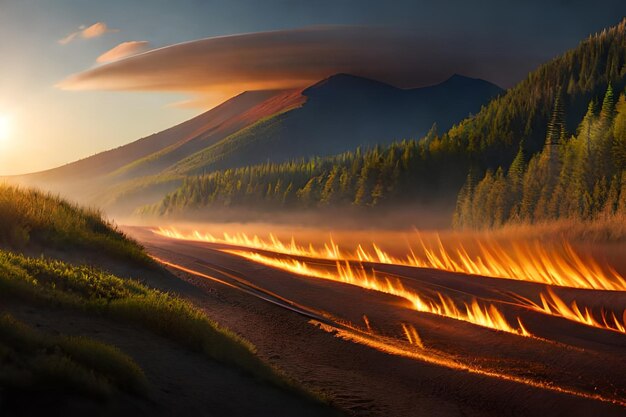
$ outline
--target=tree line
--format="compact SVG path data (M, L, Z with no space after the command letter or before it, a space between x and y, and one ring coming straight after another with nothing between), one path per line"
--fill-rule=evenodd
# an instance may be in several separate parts
M162 215L206 207L277 207L294 208L317 207L332 205L352 205L366 207L407 202L415 199L417 195L430 195L434 198L454 184L462 183L468 166L461 148L455 149L455 143L437 136L434 127L427 136L419 140L407 140L387 145L346 152L336 156L276 163L269 162L258 165L224 170L185 178L182 185L174 192L169 194L157 205L145 208L144 212ZM444 164L450 166L448 170L439 169Z
M626 97L623 92L616 101L613 90L610 85L601 103L591 101L583 118L573 135L569 136L565 130L564 113L561 98L557 96L545 139L543 150L526 161L526 154L523 144L519 147L516 157L507 169L489 170L479 182L469 175L466 183L459 194L453 223L459 227L484 228L497 227L507 223L531 223L564 218L588 220L617 215L626 215Z

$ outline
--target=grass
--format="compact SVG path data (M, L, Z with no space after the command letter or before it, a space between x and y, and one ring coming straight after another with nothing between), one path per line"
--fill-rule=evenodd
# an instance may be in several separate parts
M94 268L83 266L76 266L57 260L42 258L31 258L18 254L0 251L0 299L75 309L103 317L140 326L218 361L235 365L261 379L286 387L290 383L256 356L254 347L231 332L219 326L190 304L176 297L147 287L135 281L123 279Z
M124 391L143 396L148 394L148 383L140 367L129 357L114 347L84 337L50 336L37 331L7 314L2 314L0 318L0 362L2 369L0 376L0 385L4 390L55 393L76 393L98 399L108 399L117 391Z
M257 357L254 346L211 320L200 310L180 298L148 287L134 280L121 278L94 267L76 265L52 258L27 256L20 251L47 253L97 254L106 256L122 263L132 262L154 267L153 262L136 242L131 241L95 210L85 209L54 196L37 191L0 184L0 412L4 400L12 398L28 398L29 391L56 390L89 397L107 398L118 391L140 394L145 393L147 384L142 371L133 360L114 347L84 338L44 335L3 313L2 304L27 305L34 309L70 310L81 315L135 326L174 341L182 347L239 369L258 379L286 389L318 403L320 398L305 391Z
M80 207L55 196L35 190L0 184L0 244L5 247L20 250L30 246L35 246L54 249L76 249L104 253L119 259L134 261L147 264L151 262L138 244L129 239L109 222L105 221L99 211Z

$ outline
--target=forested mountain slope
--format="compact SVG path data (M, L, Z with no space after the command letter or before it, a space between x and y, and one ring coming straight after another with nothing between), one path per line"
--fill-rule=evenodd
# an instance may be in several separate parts
M489 171L479 182L470 177L460 194L454 220L458 227L485 228L496 227L509 223L532 223L560 219L590 220L611 218L616 215L626 221L626 97L623 92L616 97L610 85L600 105L593 101L589 103L588 109L573 136L568 136L565 127L565 116L558 95L554 108L543 150L531 158L527 164L523 145L510 166L506 169L500 168L495 172Z
M543 148L557 94L563 114L562 126L565 137L575 132L592 99L601 103L610 83L614 92L622 92L626 83L626 20L613 27L586 39L577 47L543 65L515 87L483 108L477 115L468 118L441 135L432 132L423 139L399 142L388 146L377 146L322 159L296 160L282 164L267 163L251 167L227 170L187 178L182 186L157 205L143 209L143 213L174 214L182 215L189 210L201 210L205 207L246 205L253 201L265 206L312 207L334 204L372 206L433 199L453 200L469 174L474 178L481 178L487 170L510 166L522 143L527 160Z
M502 91L496 86L485 81L456 75L437 85L414 89L400 89L380 82L346 74L337 74L302 91L307 101L298 108L262 120L219 143L183 160L167 171L180 174L195 174L219 169L239 167L268 161L281 162L294 158L305 158L330 155L351 150L359 146L368 146L390 143L395 140L423 137L434 124L445 131L458 121L477 111L486 103Z
M435 125L444 130L465 117L477 111L492 98L502 92L500 88L486 81L455 75L438 85L413 89L400 89L377 81L339 73L303 90L246 92L195 118L172 128L132 143L53 170L12 178L16 182L59 192L80 202L99 206L115 214L128 213L138 206L157 201L180 184L187 176L270 161L283 162L293 158L307 158L334 154L353 149L358 146L368 146L400 139L421 137Z

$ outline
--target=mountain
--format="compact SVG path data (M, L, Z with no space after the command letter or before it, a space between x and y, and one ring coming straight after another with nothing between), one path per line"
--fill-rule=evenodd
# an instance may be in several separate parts
M243 93L201 116L211 121L202 124L202 128L195 131L187 137L181 135L178 141L151 154L133 161L111 173L111 177L125 179L148 175L156 174L186 157L215 144L232 134L264 118L296 108L303 104L305 99L298 90L289 90L285 91L251 91Z
M55 169L13 178L19 182L61 192L83 202L101 205L108 209L123 205L123 212L142 204L157 201L167 192L180 185L185 177L220 169L238 167L266 161L281 162L291 159L330 155L357 147L388 143L399 139L423 137L434 125L445 130L472 113L478 112L488 101L502 92L500 88L486 81L455 75L438 85L413 89L401 89L377 81L346 74L337 74L302 90L245 92L209 111L179 125L134 142Z
M196 150L209 145L253 122L290 106L297 105L297 101L277 101L279 106L258 106L275 98L289 96L290 92L280 91L251 91L245 92L198 116L173 127L111 150L106 151L57 168L17 177L18 181L62 189L75 183L82 183L86 181L93 181L134 164L141 165L141 161L149 161L158 166L154 161L160 156L165 160L176 158L171 156L182 149L190 149L192 153Z
M476 115L467 118L441 135L432 134L423 140L404 141L359 152L348 152L335 156L308 161L279 164L266 163L234 170L213 172L202 176L187 178L182 186L165 197L158 205L144 209L147 213L180 215L207 207L251 207L252 201L267 208L287 207L319 207L331 205L396 207L401 203L424 203L436 198L450 207L450 220L458 191L469 176L465 197L478 205L492 204L492 209L506 203L503 199L506 194L501 187L492 192L482 193L472 189L474 180L483 177L488 170L507 169L520 149L526 161L543 148L549 128L555 129L554 107L564 114L558 137L562 142L575 133L584 115L589 121L599 117L602 123L587 123L594 128L602 125L606 134L594 133L604 145L599 147L604 153L623 154L624 123L617 123L611 138L608 118L597 115L598 102L606 109L607 91L615 91L618 98L626 85L626 19L616 26L589 37L577 47L541 66L517 85L485 106ZM583 163L594 172L609 172L593 179L587 191L579 189L573 194L564 199L562 189L556 191L554 201L597 201L596 208L572 207L560 212L586 211L592 213L601 211L610 195L611 206L616 206L617 190L622 184L621 166L606 156ZM533 188L544 187L545 200L553 194L545 182L534 180ZM454 77L445 84L454 92L465 79ZM375 90L383 97L390 93L378 85ZM486 177L487 185L494 177L489 173ZM473 207L463 210L475 215ZM571 172L563 172L564 179L571 176ZM491 214L486 215L488 222L493 220ZM608 165L613 165L612 170L605 171ZM497 179L504 179L504 174L500 173ZM618 138L617 145L610 144Z
M171 173L189 175L220 169L238 167L269 161L280 162L295 158L330 155L350 150L359 146L366 147L378 144L388 144L395 140L423 137L434 124L440 129L447 130L454 124L474 112L478 112L483 104L502 92L500 88L486 81L455 75L441 83L430 87L414 89L401 89L376 81L346 74L337 74L303 90L302 95L306 100L303 105L290 111L264 119L236 133L226 140L182 160L168 169Z

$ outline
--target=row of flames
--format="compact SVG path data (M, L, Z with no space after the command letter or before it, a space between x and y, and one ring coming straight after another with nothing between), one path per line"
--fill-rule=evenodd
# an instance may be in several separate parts
M377 276L375 271L370 273L360 265L356 268L349 262L336 261L334 270L317 267L305 261L283 257L266 255L255 252L232 249L222 249L223 252L242 257L249 260L300 275L336 281L400 297L410 302L411 307L415 310L454 319L497 330L528 337L532 335L524 326L518 316L515 324L511 324L500 310L492 303L479 302L476 298L469 303L462 302L458 304L449 297L437 291L435 299L424 297L411 290L405 288L400 280ZM590 308L578 306L574 300L570 305L548 288L547 294L540 294L541 304L523 299L523 307L545 314L562 318L589 326L622 333L626 333L626 309L624 313L623 322L613 313L601 312L599 319L595 317Z
M240 246L290 255L340 261L351 261L368 262L434 269L467 274L526 281L566 287L601 290L626 291L626 279L609 266L602 268L592 257L584 257L575 251L569 243L563 241L559 247L551 247L549 251L544 243L537 241L513 243L510 248L506 248L494 241L478 241L475 253L471 254L462 243L456 242L448 250L437 235L433 243L427 243L416 233L417 251L409 247L409 253L403 257L394 257L373 242L370 251L362 245L358 245L354 251L342 251L332 239L321 247L298 245L293 237L287 244L271 234L265 240L256 235L251 237L243 233L233 234L224 233L222 238L196 231L185 234L172 229L160 228L155 233L172 238L201 241Z
M158 234L172 238L202 241L263 250L274 254L264 254L253 251L234 248L221 251L259 263L301 275L341 282L403 298L416 310L467 322L477 325L522 336L532 336L518 317L513 325L494 304L475 300L457 303L446 295L438 292L435 298L426 297L404 287L399 279L378 276L375 271L369 272L359 263L371 262L438 269L469 274L523 280L553 285L605 290L626 290L626 280L608 267L609 275L592 259L584 259L569 245L564 243L564 252L549 253L538 244L515 244L511 255L497 244L479 244L481 254L472 259L460 243L456 250L456 261L444 247L441 240L437 238L437 249L427 246L421 238L419 240L426 257L422 259L416 257L413 251L405 260L392 257L375 245L373 254L366 252L360 244L353 255L340 251L339 247L332 241L322 249L298 245L293 239L288 245L271 235L267 241L255 236L251 238L244 234L230 235L225 233L223 239L197 232L186 235L171 229L158 229ZM597 317L590 308L578 306L575 300L569 304L548 288L546 292L540 294L540 304L520 297L523 306L539 313L560 317L589 326L626 334L626 309L620 319L615 313L602 311ZM276 254L292 255L336 261L334 268L319 267L310 262L277 255ZM412 333L404 331L410 341L415 340ZM528 270L537 271L537 276L530 274ZM490 274L484 271L495 271Z

